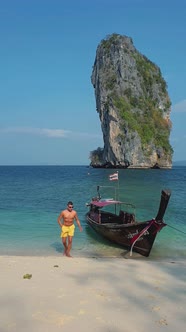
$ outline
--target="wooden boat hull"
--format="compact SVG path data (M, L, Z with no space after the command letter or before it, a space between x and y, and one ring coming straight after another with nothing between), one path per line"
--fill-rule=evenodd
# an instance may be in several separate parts
M155 220L152 220L140 223L128 224L123 224L123 225L111 223L98 223L94 221L91 217L89 211L86 215L87 222L91 227L95 231L105 238L113 243L120 245L129 250L131 249L132 241L131 243L133 237L139 234L146 228L150 225L150 226L144 233L136 242L132 250L144 256L148 257L151 251L154 242L157 235L158 228ZM167 224L161 224L161 228Z

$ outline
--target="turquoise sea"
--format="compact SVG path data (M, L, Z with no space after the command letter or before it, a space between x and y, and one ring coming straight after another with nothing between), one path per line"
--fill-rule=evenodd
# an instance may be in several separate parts
M173 260L177 258L186 259L186 167L174 167L170 170L119 170L119 181L109 181L109 175L115 172L115 170L101 169L94 169L84 166L0 166L0 255L61 256L63 251L60 235L60 229L57 222L57 218L61 210L65 208L68 201L72 199L83 228L83 233L76 227L72 251L72 255L76 257L122 257L126 252L123 248L110 244L92 231L86 223L85 216L87 209L86 204L96 193L97 184L107 186L102 195L110 198L114 196L115 188L119 199L135 204L137 219L141 220L155 218L158 208L162 189L169 188L172 193L164 219L168 225L158 234L150 256L144 259L160 260L168 258Z

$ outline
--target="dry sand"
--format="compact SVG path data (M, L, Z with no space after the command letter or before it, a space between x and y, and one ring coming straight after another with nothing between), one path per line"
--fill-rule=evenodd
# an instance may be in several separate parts
M38 257L0 256L0 332L10 331L23 332L56 332L60 331L71 332L75 331L86 332L149 332L166 331L170 332L185 331L186 325L186 261L173 261L161 262L153 261L149 258L139 260L119 258L96 258ZM23 279L24 274L32 274L31 279Z

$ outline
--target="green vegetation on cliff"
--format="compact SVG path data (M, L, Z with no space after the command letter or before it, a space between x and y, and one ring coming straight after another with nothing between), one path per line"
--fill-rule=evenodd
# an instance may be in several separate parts
M118 97L116 94L112 94L112 98L115 106L118 110L122 120L123 120L123 130L127 127L131 132L135 131L139 134L144 152L148 144L152 144L158 148L162 148L168 154L172 154L173 150L169 142L170 129L170 125L162 116L162 111L154 106L154 102L149 99L144 99L140 98L139 102L135 98L135 106L140 108L138 111L132 111L134 101L132 98L130 104L130 97L128 101L122 97ZM143 108L143 112L139 111Z

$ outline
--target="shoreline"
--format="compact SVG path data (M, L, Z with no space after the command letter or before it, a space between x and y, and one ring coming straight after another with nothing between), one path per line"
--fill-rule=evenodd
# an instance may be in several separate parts
M85 249L72 248L71 253L73 258L87 258L92 259L90 258L105 259L124 259L133 260L148 261L155 262L182 261L186 261L186 252L182 249L176 251L171 249L170 252L162 250L158 252L153 249L148 257L143 256L139 254L132 250L132 256L130 256L130 251L123 248L112 248L112 246L107 246L107 248L96 247L92 247L88 250L89 249L83 250ZM0 251L0 257L36 257L40 258L44 257L59 258L63 257L63 248L60 243L58 250L54 251L35 251L26 249L25 251L22 250L18 251L14 251L14 253L5 251L3 252Z
M0 290L1 294L0 331L21 332L25 331L30 332L36 331L40 332L61 331L70 332L74 330L104 332L114 331L119 332L156 332L164 328L167 332L183 331L185 326L186 278L186 261L182 259L170 260L158 261L147 259L137 259L133 258L127 259L115 257L76 257L70 258L63 256L0 256L1 277ZM31 279L23 279L26 274L31 275Z

